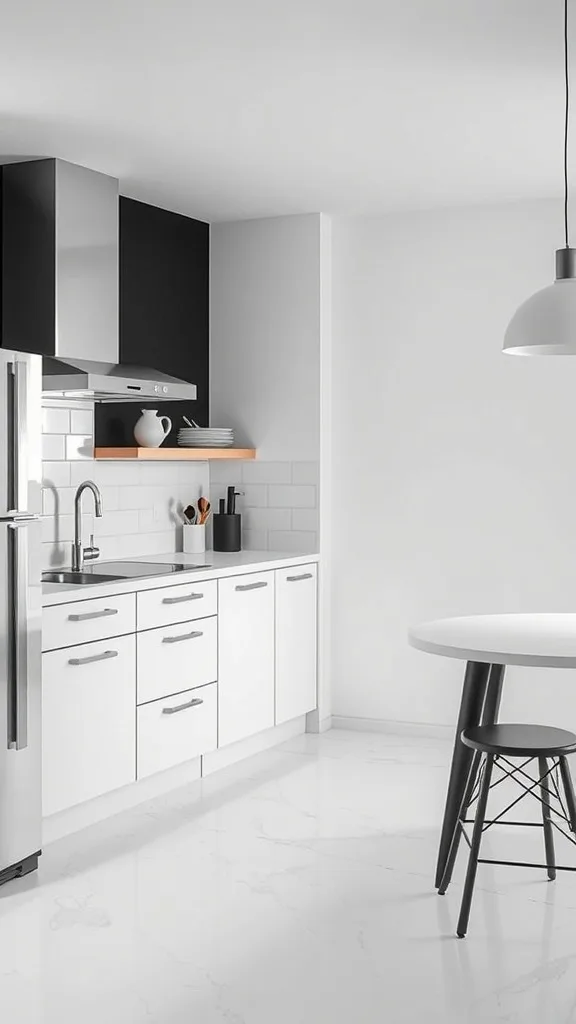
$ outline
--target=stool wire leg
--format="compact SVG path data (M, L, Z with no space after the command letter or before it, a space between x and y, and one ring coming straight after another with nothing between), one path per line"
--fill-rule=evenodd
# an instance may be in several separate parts
M559 756L559 759L561 776L564 789L570 822L571 831L576 832L576 799L570 771L566 755Z
M462 832L461 822L466 818L466 813L471 801L477 779L482 757L481 752L476 752L472 762L466 788L459 812L458 821L453 836L443 874L438 885L439 895L444 895L450 883L460 843ZM487 725L497 722L501 698L504 675L504 665L492 665L490 671L487 690L480 724Z
M463 938L466 934L468 923L480 849L482 832L484 824L493 766L495 756L487 753L485 764L484 774L479 795L473 832L467 872L457 929L458 937Z
M556 868L553 829L551 818L549 780L546 776L548 771L548 762L545 756L538 757L538 765L540 781L540 788L542 803L542 812L545 847L548 879L553 881L556 877Z

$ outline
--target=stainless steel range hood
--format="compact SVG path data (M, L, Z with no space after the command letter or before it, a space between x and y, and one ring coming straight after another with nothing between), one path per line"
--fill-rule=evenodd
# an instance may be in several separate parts
M2 170L2 276L3 280L2 343L5 348L44 354L43 381L43 400L69 398L102 402L196 400L196 386L153 369L119 364L119 256L118 181L111 177L55 158L6 165Z
M148 368L123 364L112 364L81 360L54 359L45 357L43 361L43 397L55 399L81 399L102 402L119 402L151 400L187 400L196 398L196 386Z

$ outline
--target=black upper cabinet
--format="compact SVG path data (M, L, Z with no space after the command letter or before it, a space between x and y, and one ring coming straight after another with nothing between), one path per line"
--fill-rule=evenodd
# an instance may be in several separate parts
M166 444L176 444L175 435L184 414L203 425L209 424L209 224L124 197L120 197L119 213L120 317L120 363L152 367L197 385L197 402L185 402L96 405L96 445L133 445L133 427L140 415L140 409L157 407L173 420L174 430Z

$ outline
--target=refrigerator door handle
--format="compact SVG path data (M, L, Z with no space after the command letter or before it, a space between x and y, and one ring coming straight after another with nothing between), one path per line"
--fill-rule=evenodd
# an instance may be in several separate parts
M12 584L9 599L13 601L11 657L11 681L9 687L8 747L19 750L26 748L28 744L28 620L29 616L28 601L28 538L25 520L21 523L15 521L7 524L11 541L11 550L10 557Z
M12 448L12 483L14 506L14 511L24 512L28 506L28 488L29 478L28 467L29 461L28 454L28 362L18 360L10 364L10 370L14 378L13 382L12 417L11 432L13 441Z
M28 363L20 361L15 362L15 400L14 407L16 444L15 449L15 464L14 481L16 510L23 512L28 508L29 463L28 436Z

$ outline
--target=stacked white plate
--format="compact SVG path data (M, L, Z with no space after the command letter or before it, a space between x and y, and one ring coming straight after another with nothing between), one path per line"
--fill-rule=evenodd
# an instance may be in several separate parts
M234 442L234 434L232 429L224 428L192 428L184 427L179 430L178 437L178 444L183 447L198 448L210 448L231 447Z

